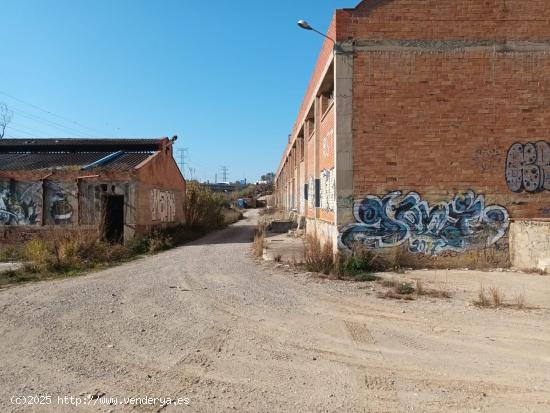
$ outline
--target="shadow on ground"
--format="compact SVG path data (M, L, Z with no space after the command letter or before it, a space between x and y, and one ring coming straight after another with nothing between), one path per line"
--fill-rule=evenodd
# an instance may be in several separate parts
M219 244L251 243L253 240L255 226L243 222L243 224L237 223L230 226L220 231L217 231L207 235L186 245L196 245Z

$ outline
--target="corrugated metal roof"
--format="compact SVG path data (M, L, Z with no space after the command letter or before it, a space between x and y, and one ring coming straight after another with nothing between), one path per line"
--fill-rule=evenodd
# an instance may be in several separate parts
M142 152L157 151L162 147L162 143L165 138L160 139L0 139L0 153L43 152L104 152L121 150L133 152Z
M122 171L132 169L150 157L154 153L124 153L122 156L111 162L103 166L102 169L110 171Z
M113 152L102 152L64 153L60 152L50 153L0 153L0 170L25 170L81 168L92 163L104 158ZM134 168L153 154L153 152L125 152L124 154L110 162L101 165L98 169L114 171L122 171Z

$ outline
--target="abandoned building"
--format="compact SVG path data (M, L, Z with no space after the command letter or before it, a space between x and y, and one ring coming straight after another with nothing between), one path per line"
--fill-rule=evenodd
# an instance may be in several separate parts
M145 233L153 229L175 225L183 222L183 206L185 198L185 181L173 157L173 139L0 139L0 242L22 241L45 234L51 230L81 228L100 232L106 239L115 242L131 238L138 233Z
M364 0L354 8L336 10L276 174L276 202L283 208L296 211L307 220L307 232L314 231L337 248L348 251L358 245L381 252L401 248L410 259L424 265L436 262L462 266L471 258L486 260L496 267L510 265L520 268L550 268L550 76L550 2L543 0L462 0L421 1L417 0Z

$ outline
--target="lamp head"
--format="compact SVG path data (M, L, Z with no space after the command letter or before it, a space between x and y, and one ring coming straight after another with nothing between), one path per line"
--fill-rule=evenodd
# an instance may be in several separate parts
M313 28L304 20L299 20L297 23L300 28L307 30L313 30Z

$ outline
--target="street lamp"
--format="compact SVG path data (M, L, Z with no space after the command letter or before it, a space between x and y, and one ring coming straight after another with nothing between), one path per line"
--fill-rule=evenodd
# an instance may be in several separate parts
M317 30L311 26L304 20L299 20L297 23L299 27L305 30L312 31L313 31L328 39L333 42L334 46L336 47L337 45L334 39Z

